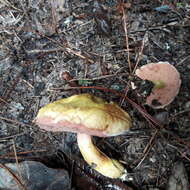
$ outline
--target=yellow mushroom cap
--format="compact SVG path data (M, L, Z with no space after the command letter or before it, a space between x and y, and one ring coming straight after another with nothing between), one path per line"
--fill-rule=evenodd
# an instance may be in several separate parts
M102 99L89 94L82 94L78 95L74 95L68 98L61 99L49 104L48 104L40 109L36 118L35 121L39 126L41 128L50 131L67 131L80 133L84 133L90 135L103 137L110 136L114 136L118 135L123 134L131 127L131 119L127 112L122 109L116 104L112 102L108 103Z

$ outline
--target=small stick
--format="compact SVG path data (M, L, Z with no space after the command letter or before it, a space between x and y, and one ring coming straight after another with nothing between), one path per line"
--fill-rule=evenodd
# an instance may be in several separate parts
M123 20L124 29L125 33L126 45L127 51L127 53L128 51L127 56L129 67L130 74L132 71L130 59L129 42L128 37L127 24L125 23L127 23L126 19L126 15L123 7L122 5Z

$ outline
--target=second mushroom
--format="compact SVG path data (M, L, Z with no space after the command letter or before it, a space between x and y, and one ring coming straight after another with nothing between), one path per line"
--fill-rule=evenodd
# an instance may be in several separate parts
M146 104L156 109L162 108L166 106L172 102L179 91L181 83L180 75L176 68L172 65L167 62L159 62L157 63L150 63L143 66L136 70L135 74L140 78L144 80L148 80L152 82L153 82L154 86L151 93L147 98L146 100Z
M79 148L86 162L94 168L97 171L103 175L112 178L121 178L126 175L126 171L122 164L118 161L107 156L102 152L94 145L90 136L107 137L114 136L123 134L128 131L131 126L131 119L127 112L122 109L116 104L112 102L108 103L102 99L89 94L82 94L80 95L75 95L68 98L61 99L47 105L40 109L38 114L35 120L39 127L48 131L68 131L77 133L77 140Z

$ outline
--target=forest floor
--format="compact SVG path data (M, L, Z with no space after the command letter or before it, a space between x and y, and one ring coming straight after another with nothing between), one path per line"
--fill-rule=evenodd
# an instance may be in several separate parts
M71 184L73 189L95 189L134 189L145 190L156 189L163 190L167 189L168 179L171 174L172 166L178 161L183 163L190 179L190 61L190 5L187 1L153 0L135 0L131 1L109 0L105 1L81 0L18 0L12 1L0 0L0 108L0 163L15 162L16 157L19 161L26 160L40 160L50 167L59 168L65 168L71 175ZM83 160L76 143L76 135L67 132L53 133L40 130L33 122L40 107L52 101L80 93L89 93L119 104L132 117L133 125L128 134L110 138L93 138L96 145L109 156L122 161L133 177L132 181L124 182L105 178L89 168ZM166 61L173 65L180 73L182 82L179 93L171 104L162 109L154 109L144 104L136 91L131 89L130 83L133 78L134 69L151 62L156 63L160 61ZM124 94L136 104L131 103L116 93ZM153 118L153 123L149 118Z

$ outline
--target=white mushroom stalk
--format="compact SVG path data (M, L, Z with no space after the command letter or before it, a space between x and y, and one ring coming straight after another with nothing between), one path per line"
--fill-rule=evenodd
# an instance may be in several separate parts
M152 81L154 85L153 91L155 89L161 89L165 87L166 85L164 81L160 80L154 80Z
M79 133L77 135L77 140L80 151L85 161L94 169L98 172L107 177L112 178L121 178L126 175L126 171L122 164L116 160L114 159L112 159L107 156L96 147L93 143L90 135Z

